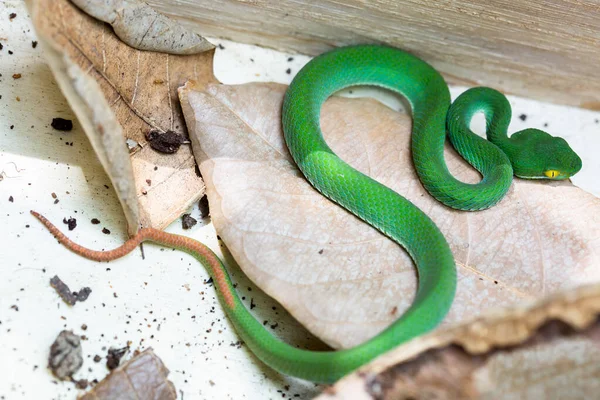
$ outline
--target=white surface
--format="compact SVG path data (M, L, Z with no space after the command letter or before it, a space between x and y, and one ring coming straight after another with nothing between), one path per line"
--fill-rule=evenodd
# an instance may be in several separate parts
M103 347L124 347L130 340L132 350L151 346L171 371L170 377L182 398L189 399L221 399L310 398L323 388L312 384L279 376L261 364L243 347L229 346L239 340L216 300L213 286L204 283L208 276L202 267L186 254L149 245L145 246L145 261L138 251L121 260L105 264L87 261L65 250L28 213L34 208L66 230L62 218L76 217L78 227L67 234L79 243L98 249L117 247L125 238L125 221L109 182L79 125L70 133L57 132L49 126L53 117L76 119L58 89L38 47L33 49L30 42L36 39L22 1L5 1L0 7L0 74L0 170L5 178L0 181L0 223L0 399L31 398L74 398L77 391L72 383L56 381L46 368L49 346L63 328L88 337L83 343L84 365L75 378L101 379L106 375L105 360L94 364L93 355L107 355ZM511 98L515 116L511 129L516 130L526 126L542 128L546 122L549 133L565 136L584 160L584 168L574 179L574 183L600 196L600 159L596 156L600 143L600 113ZM287 83L308 58L217 40L225 48L217 49L215 64L217 78L225 83L234 84L252 81L274 81ZM279 324L273 331L298 344L309 335L235 270L234 279L248 304L253 297L259 319ZM93 291L88 300L71 307L65 305L49 285L49 278L58 274L74 291L88 285ZM191 236L219 251L215 233L207 220L184 232L179 219L166 230ZM101 219L101 225L91 225L91 218ZM8 14L16 11L17 17L10 23ZM191 215L199 220L199 211L194 207ZM101 233L103 226L111 230L110 236ZM22 73L22 79L13 80L13 73ZM525 123L516 117L521 114L528 115ZM55 193L60 201L55 205L51 193ZM453 88L453 96L463 89Z

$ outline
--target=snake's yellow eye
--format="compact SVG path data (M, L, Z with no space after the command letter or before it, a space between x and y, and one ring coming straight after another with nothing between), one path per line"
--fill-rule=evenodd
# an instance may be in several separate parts
M543 173L549 178L554 178L560 175L559 171L555 170L548 170Z

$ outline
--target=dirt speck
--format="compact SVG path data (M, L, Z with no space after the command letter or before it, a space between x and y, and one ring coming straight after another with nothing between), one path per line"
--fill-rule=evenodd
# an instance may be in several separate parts
M58 118L53 118L51 124L52 128L53 128L60 131L70 131L73 129L73 125L72 120L65 119L57 117Z
M200 200L199 203L199 207L200 213L202 218L207 218L210 214L208 198L205 194Z
M197 224L197 220L190 216L190 214L184 214L182 218L182 228L187 230L188 229L192 228L193 226Z
M119 349L109 348L108 353L106 365L109 370L111 370L115 369L119 366L121 358L129 351L129 347L124 347Z
M69 131L73 129L73 123L74 122L69 119L59 118L52 118L52 123L49 125L51 126L58 131L68 132Z
M71 331L63 330L58 336L50 348L50 353L48 365L54 375L60 380L64 380L70 377L79 370L83 362L80 338Z
M76 382L76 387L79 389L84 390L88 388L89 383L87 379L81 379Z
M82 302L86 300L92 292L89 287L85 287L79 290L79 292L72 292L68 286L56 275L50 279L50 286L53 287L66 304L73 306L78 302Z
M151 130L146 134L146 138L148 141L152 149L162 153L171 154L177 152L180 146L186 141L186 137L182 134L174 131L169 130L163 133L157 130Z
M75 229L77 225L77 222L75 218L69 217L69 219L63 218L63 223L67 225L68 225L69 232Z

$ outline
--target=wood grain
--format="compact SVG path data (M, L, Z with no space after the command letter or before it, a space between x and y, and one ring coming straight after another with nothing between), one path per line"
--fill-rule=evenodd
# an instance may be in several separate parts
M460 0L380 0L314 1L302 0L195 1L177 0L149 0L150 4L158 10L176 18L201 34L314 55L336 46L369 42L382 42L407 50L425 59L445 74L450 83L491 86L508 93L587 108L600 110L600 51L600 2L589 0L547 0L531 1L492 0L483 2Z

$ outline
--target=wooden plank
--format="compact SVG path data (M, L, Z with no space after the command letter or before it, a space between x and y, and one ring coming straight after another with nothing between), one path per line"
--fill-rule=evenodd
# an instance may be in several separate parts
M308 0L224 0L216 2L209 0L150 0L150 4L158 10L174 17L203 34L290 51L314 55L334 47L348 44L382 42L407 50L423 58L442 71L451 83L491 86L508 93L587 108L600 110L600 3L595 0L490 0L486 1L448 0L322 0L317 2Z

